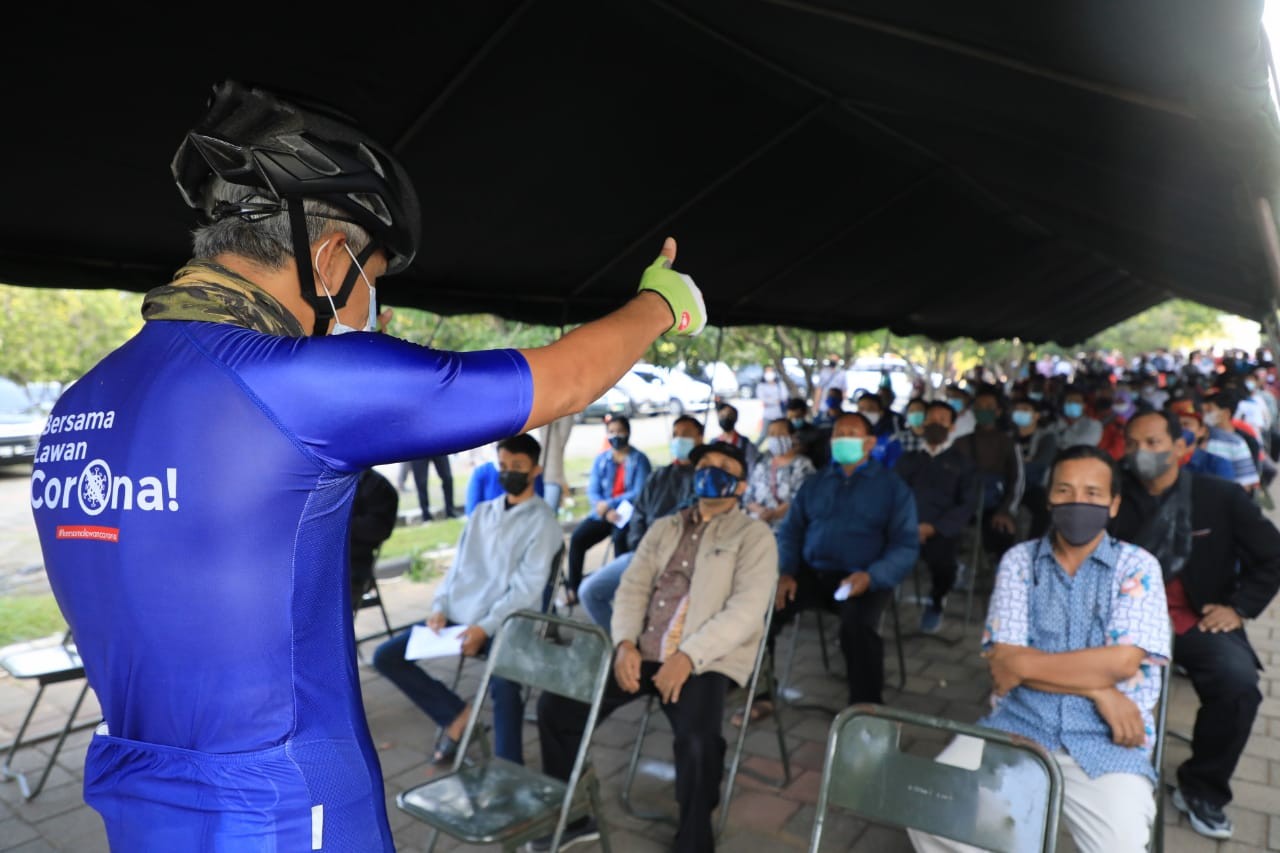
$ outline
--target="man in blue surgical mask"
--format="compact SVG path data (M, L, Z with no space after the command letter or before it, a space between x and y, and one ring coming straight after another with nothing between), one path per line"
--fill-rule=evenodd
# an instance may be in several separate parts
M840 642L846 661L849 703L881 703L884 674L883 643L878 630L880 615L897 585L915 565L920 549L917 513L912 491L900 478L870 456L877 442L864 415L846 412L834 423L830 449L835 463L806 480L792 500L788 514L776 532L779 551L780 578L771 638L803 608L822 607L838 611L840 619ZM751 715L757 719L771 710L767 703L758 699Z
M703 443L703 425L695 418L685 415L674 420L670 447L672 463L651 473L634 504L634 510L627 528L628 553L622 554L586 578L579 587L579 596L584 608L595 623L608 630L611 622L614 596L623 573L631 564L635 551L644 535L656 520L693 503L695 498L693 489L694 469L689 455Z

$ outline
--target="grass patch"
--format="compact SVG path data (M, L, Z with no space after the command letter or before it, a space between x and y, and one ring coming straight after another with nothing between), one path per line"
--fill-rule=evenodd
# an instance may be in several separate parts
M50 595L0 597L0 646L43 637L66 630L66 625L54 597Z

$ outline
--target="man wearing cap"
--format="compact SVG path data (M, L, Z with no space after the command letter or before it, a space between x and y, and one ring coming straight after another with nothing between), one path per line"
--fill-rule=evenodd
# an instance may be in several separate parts
M1178 417L1182 431L1182 439L1188 450L1179 462L1186 470L1232 480L1234 476L1234 470L1230 462L1222 457L1210 453L1203 448L1207 442L1209 431L1203 421L1203 416L1199 408L1193 400L1185 399L1170 403L1170 411Z
M141 331L88 372L56 404L41 444L84 441L88 459L66 456L33 466L31 501L51 586L73 633L105 718L85 756L84 797L101 815L114 850L393 850L379 764L362 709L347 579L347 525L359 473L370 466L458 451L517 434L583 408L605 391L668 329L694 334L706 323L696 286L672 270L673 240L641 280L639 295L617 311L540 349L457 353L436 351L380 334L375 282L409 267L421 247L419 204L409 176L393 156L346 119L286 102L263 90L226 82L215 89L208 113L182 142L171 167L183 199L203 216L193 235L193 258L171 282L146 294Z
M777 574L777 549L769 525L745 515L738 504L746 489L747 462L741 449L720 442L696 446L690 454L698 504L655 521L641 541L616 593L610 631L617 653L599 713L600 720L639 697L657 695L673 730L679 822L673 850L683 853L706 853L715 849L711 815L717 804L726 746L721 731L725 698L730 684L745 685L751 676ZM539 701L538 722L544 772L567 781L588 717L588 705L545 691ZM598 837L595 819L585 819L567 828L561 846ZM529 845L532 850L549 850L549 838Z

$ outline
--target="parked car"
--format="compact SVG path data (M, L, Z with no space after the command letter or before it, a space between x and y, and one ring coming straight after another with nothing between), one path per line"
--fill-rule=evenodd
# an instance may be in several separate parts
M615 387L625 393L631 404L631 412L637 415L644 414L654 415L669 410L670 394L666 386L665 378L659 373L659 369L641 363L623 375Z
M714 362L704 366L700 379L711 384L714 394L726 399L732 398L739 395L739 384L733 370L723 362ZM680 368L685 369L683 363Z
M682 370L672 369L664 373L665 384L669 399L668 404L668 413L678 416L688 412L702 412L711 408L713 397L712 386L690 376Z
M576 422L580 423L588 419L604 419L609 416L618 415L632 416L634 412L631 401L627 394L617 387L610 389L601 397L575 416Z
M876 391L882 383L884 374L888 374L890 385L895 395L893 407L896 411L904 411L912 395L915 381L924 377L919 370L900 358L890 357L864 357L855 360L852 366L846 371L847 394L851 399L860 390Z
M47 414L51 411L58 398L67 386L58 381L45 381L41 382L27 382L25 386L27 396L33 404Z
M10 380L0 378L0 465L10 465L34 461L37 442L43 430L47 414L34 404L23 388Z

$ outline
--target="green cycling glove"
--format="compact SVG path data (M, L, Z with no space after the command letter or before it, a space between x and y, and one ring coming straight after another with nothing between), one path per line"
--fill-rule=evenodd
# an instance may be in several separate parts
M672 312L674 320L670 330L680 335L693 336L699 335L706 325L706 309L701 291L690 277L670 269L670 263L664 255L660 257L644 271L638 291L653 291L666 301Z

